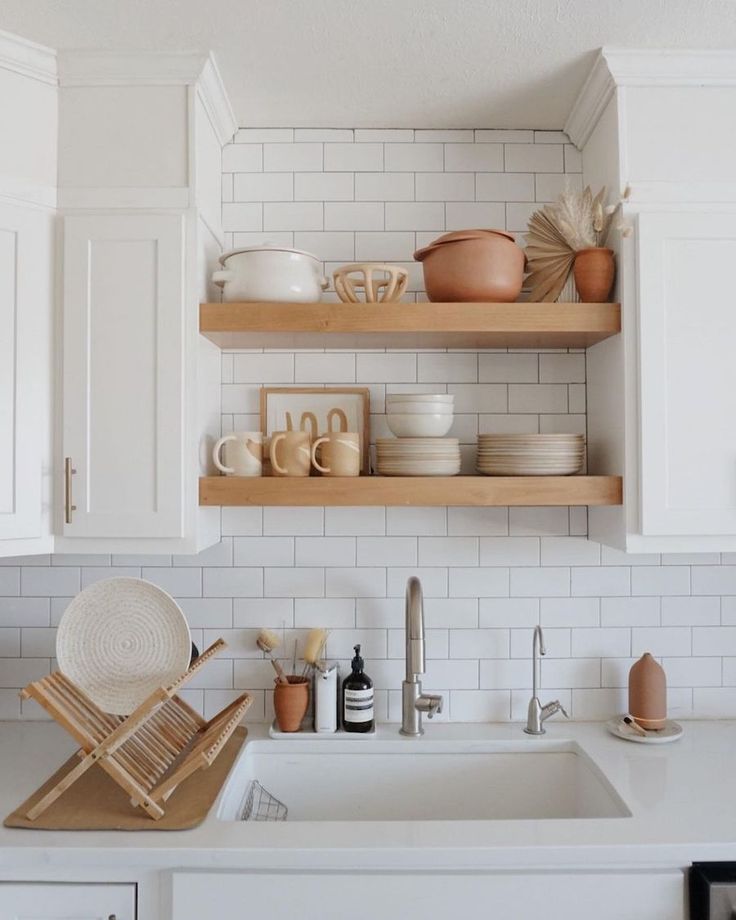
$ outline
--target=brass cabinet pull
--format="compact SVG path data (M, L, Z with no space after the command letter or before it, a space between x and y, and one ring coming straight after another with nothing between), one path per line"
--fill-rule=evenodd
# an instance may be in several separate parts
M65 523L69 524L72 523L72 518L73 512L77 510L76 506L72 502L72 476L78 471L72 465L72 457L65 457Z

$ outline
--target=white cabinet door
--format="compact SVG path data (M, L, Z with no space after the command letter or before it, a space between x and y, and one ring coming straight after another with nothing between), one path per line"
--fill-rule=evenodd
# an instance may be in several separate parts
M111 538L176 538L183 534L184 258L184 216L155 214L71 215L64 220L63 397L63 459L69 458L76 472L71 478L74 510L63 526L63 536Z
M50 337L53 266L53 215L43 208L0 203L0 555L3 555L3 541L42 538L42 466L49 463L50 372Z
M647 535L709 536L736 535L736 298L731 270L736 263L736 213L676 212L639 214L638 233L641 476L640 487L642 534Z
M112 920L136 920L136 886L132 884L82 884L0 883L0 920Z

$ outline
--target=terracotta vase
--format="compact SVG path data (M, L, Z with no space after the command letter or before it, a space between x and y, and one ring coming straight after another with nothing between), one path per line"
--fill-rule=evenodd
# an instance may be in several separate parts
M499 230L472 229L447 233L413 254L415 259L422 262L426 292L431 302L514 302L519 295L522 286L525 257L523 250L517 245L512 235Z
M279 681L275 681L274 698L274 707L277 725L281 732L299 732L302 721L307 711L309 700L309 682L307 678L296 675L288 675L288 684L284 684Z
M599 247L580 250L576 253L573 269L574 279L579 296L583 302L592 303L602 303L607 301L612 289L615 275L615 260L613 250L606 248Z
M642 728L652 730L662 729L665 725L667 716L666 697L666 676L663 669L648 651L632 667L629 674L629 712L632 717Z

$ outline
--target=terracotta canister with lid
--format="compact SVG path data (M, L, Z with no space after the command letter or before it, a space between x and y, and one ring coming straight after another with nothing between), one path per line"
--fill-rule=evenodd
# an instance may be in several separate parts
M644 729L655 730L664 728L667 716L666 697L666 678L664 670L648 651L632 667L629 674L629 712L633 719Z
M469 229L446 234L414 253L415 260L422 262L426 292L431 302L514 302L519 295L522 287L525 256L512 235L501 230L481 229Z

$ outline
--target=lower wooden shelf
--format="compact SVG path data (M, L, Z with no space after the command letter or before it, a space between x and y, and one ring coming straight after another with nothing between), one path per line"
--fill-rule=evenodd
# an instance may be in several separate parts
M622 504L622 478L617 476L507 477L465 476L443 477L392 477L370 476L351 478L308 477L302 478L258 477L248 478L218 476L200 478L199 503L203 506L561 506L569 505L594 506Z

